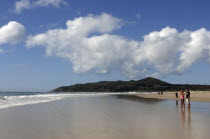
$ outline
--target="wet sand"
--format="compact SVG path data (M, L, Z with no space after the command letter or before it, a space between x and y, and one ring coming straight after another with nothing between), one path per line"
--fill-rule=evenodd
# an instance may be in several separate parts
M62 100L46 103L21 106L10 108L0 110L0 134L2 139L138 139L169 139L210 139L210 134L209 130L210 128L210 103L206 102L192 102L190 108L180 108L179 101L177 105L176 100L166 100L142 98L137 96L121 95L117 95L113 96L102 96L80 97L70 98Z
M190 91L191 93L191 101L200 102L210 102L210 91ZM157 93L153 94L146 94L138 95L138 96L146 98L152 98L165 99L179 100L179 98L177 99L175 96L175 92L163 92L163 95L158 95ZM179 92L178 93L179 95Z

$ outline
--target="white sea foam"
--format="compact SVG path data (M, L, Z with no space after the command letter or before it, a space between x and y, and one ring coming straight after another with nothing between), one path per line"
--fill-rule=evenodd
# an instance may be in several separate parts
M74 97L89 96L99 96L108 95L125 94L130 94L128 93L109 93L103 92L105 93L94 93L78 94L62 93L54 94L56 93L50 94L43 94L29 95L5 96L0 96L0 109L12 107L17 106L32 104L35 104L49 102L58 100L70 97ZM138 94L140 92L135 92L135 94ZM146 93L145 91L144 94Z

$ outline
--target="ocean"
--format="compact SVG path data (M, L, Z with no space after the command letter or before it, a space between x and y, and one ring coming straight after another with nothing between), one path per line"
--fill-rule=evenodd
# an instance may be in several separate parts
M71 97L88 96L93 96L98 95L96 96L107 95L124 94L137 94L136 92L120 93L110 93L106 92L102 93L96 92L75 92L64 92L60 93L56 92L0 92L0 109L12 107L17 106L32 104L35 104L49 102L66 98ZM142 92L145 93L149 93L147 92Z

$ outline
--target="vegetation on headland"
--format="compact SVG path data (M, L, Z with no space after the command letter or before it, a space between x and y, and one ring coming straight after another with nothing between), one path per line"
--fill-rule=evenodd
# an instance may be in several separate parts
M73 85L69 86L63 86L55 89L50 92L123 92L142 91L152 92L157 91L178 91L182 89L187 89L187 88L193 91L210 91L210 85L206 85L182 84L171 84L152 77L148 77L143 79L135 81L134 80L128 81L103 81L94 83L78 84Z

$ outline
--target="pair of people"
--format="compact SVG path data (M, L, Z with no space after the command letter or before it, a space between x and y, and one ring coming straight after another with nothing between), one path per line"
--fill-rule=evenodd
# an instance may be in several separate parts
M186 106L185 105L185 95L183 90L181 90L180 93L181 108L182 107ZM189 106L190 104L190 93L188 89L186 89L186 101L188 104Z

